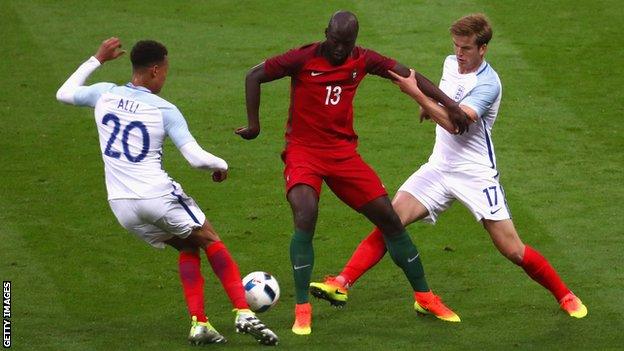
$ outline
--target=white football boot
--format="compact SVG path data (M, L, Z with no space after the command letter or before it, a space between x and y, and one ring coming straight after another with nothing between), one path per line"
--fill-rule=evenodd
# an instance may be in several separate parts
M235 309L232 311L236 312L235 322L236 332L239 333L248 334L252 336L261 344L273 346L278 344L279 339L276 334L272 331L261 321L256 317L255 313L248 309Z

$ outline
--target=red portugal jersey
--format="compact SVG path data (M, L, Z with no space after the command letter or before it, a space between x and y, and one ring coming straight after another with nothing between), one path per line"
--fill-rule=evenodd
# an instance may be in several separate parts
M341 66L333 66L321 55L321 43L314 43L265 60L265 73L274 80L287 75L291 77L291 92L289 114L285 134L287 145L297 145L320 149L353 150L357 147L357 136L353 129L353 100L358 86L367 73L388 77L387 71L395 66L396 61L381 55L372 50L359 47L355 47L351 54Z

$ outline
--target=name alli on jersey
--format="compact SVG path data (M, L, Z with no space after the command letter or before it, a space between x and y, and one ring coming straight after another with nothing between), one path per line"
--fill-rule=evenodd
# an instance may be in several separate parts
M137 110L140 104L134 101L126 99L127 100L121 99L120 99L117 106L118 109L121 109L131 113L136 113Z

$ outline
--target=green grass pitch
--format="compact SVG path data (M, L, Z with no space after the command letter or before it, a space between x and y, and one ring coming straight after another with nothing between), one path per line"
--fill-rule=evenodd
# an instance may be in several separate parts
M624 272L621 259L624 248L624 203L623 41L621 31L624 8L620 1L459 1L249 1L163 2L3 1L0 5L1 60L0 65L0 279L12 281L12 342L15 350L187 350L188 320L177 274L177 256L174 250L155 251L120 228L107 204L99 148L91 110L65 106L55 101L55 92L68 75L109 36L119 36L129 49L136 40L150 38L164 42L170 50L170 77L161 95L181 108L196 138L205 148L227 159L231 166L230 178L223 184L211 183L209 174L192 169L169 141L165 148L165 168L203 208L240 265L242 273L263 269L276 275L282 287L281 303L261 317L281 336L280 349L451 349L520 350L621 349L624 345ZM328 17L337 9L350 9L360 17L359 45L370 47L419 70L437 83L444 57L453 50L447 30L452 21L470 12L485 12L493 22L494 35L487 58L503 81L503 101L493 135L501 175L515 223L523 240L542 252L589 308L589 316L579 321L566 316L547 292L498 254L479 224L457 203L433 226L414 224L409 229L422 254L430 285L462 316L460 325L415 315L408 283L389 259L385 259L353 288L348 306L340 312L314 300L313 335L299 338L290 333L294 299L288 251L292 215L284 197L280 155L288 103L288 80L263 85L260 138L251 142L238 138L232 131L246 122L243 81L247 69L265 58L302 44L322 39ZM364 81L354 103L361 155L377 170L391 194L429 156L434 140L432 123L418 124L415 104L385 80L371 76ZM371 225L324 189L315 243L315 281L339 270ZM224 350L257 348L251 337L235 335L230 306L222 289L204 261L207 312L214 325L230 339ZM89 80L126 83L131 73L127 57L106 64Z

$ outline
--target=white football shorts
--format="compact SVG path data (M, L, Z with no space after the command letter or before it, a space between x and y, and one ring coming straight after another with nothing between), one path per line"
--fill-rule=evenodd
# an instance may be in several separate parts
M448 208L456 198L471 211L478 222L483 219L494 220L502 220L511 218L505 197L504 190L498 180L498 171L488 168L478 169L467 171L458 171L450 172L439 170L427 162L410 176L399 189L411 194L427 208L429 215L422 220L431 223L435 223L439 215Z
M121 225L141 239L153 246L161 249L165 247L165 241L176 236L183 239L187 238L193 229L201 227L205 220L205 215L193 200L181 191L178 190L164 196L150 199L119 199L109 200L110 207Z

